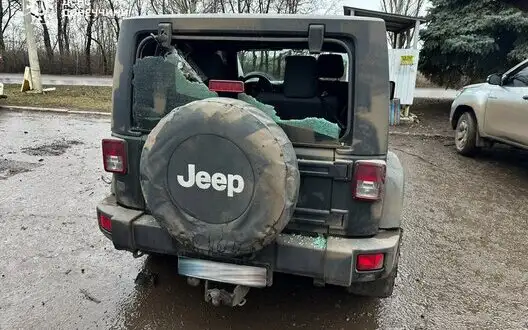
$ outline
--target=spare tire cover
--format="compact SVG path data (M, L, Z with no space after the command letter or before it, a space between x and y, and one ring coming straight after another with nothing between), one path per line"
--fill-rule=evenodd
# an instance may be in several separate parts
M161 225L185 248L200 254L233 256L256 252L274 240L287 224L293 213L298 196L300 179L295 152L286 134L272 119L260 110L242 101L228 98L210 98L189 103L175 109L161 120L149 135L143 147L140 164L140 181L147 208Z

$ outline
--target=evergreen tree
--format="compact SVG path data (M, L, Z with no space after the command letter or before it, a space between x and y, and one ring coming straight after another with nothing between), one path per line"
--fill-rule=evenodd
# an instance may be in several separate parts
M429 22L426 29L421 32L421 37L424 44L421 52L420 71L432 81L440 85L448 87L459 87L463 79L470 82L482 81L489 74L502 72L516 64L528 58L528 14L503 2L496 0L431 0L432 7L429 11L428 16Z

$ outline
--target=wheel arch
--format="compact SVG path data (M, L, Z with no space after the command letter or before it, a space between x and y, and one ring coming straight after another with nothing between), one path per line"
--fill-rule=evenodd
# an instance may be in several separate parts
M458 121L463 114L467 112L471 114L473 117L477 125L478 128L480 126L479 125L477 117L473 108L473 107L466 105L459 105L455 110L452 117L451 124L452 129L456 129L456 128Z

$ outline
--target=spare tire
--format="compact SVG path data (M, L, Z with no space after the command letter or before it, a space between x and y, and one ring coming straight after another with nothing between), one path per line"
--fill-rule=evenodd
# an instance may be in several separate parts
M234 256L256 252L272 242L284 228L292 216L298 196L300 179L294 148L283 130L268 116L260 110L242 101L228 98L211 98L189 103L175 109L161 120L149 135L143 147L140 164L140 181L147 208L156 219L183 248L202 254L211 255Z

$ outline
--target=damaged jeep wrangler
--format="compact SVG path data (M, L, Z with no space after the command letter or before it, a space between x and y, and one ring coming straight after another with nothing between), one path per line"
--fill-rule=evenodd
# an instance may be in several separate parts
M147 253L174 255L178 260L178 272L194 285L205 283L205 299L215 305L242 305L250 288L271 287L275 271L313 278L315 285L335 285L344 287L352 294L385 298L392 294L398 267L404 182L403 168L396 155L388 150L388 136L390 89L385 22L371 18L253 15L167 15L128 18L122 21L114 70L111 137L102 141L104 170L113 174L111 194L97 206L98 227L113 243L116 249L132 251L135 257Z

